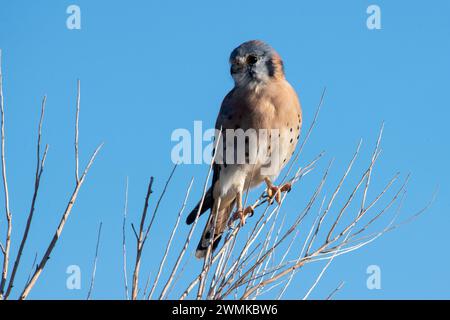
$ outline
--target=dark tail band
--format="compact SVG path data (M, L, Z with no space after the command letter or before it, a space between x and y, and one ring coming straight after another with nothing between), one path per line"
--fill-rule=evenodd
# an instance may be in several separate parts
M202 245L203 241L199 241L195 254L198 259L204 258L206 256L207 248L207 247ZM217 247L220 242L222 235L221 235L217 237L217 239L213 242L212 247L212 251L214 251Z
M200 216L207 211L212 208L213 202L212 192L210 187L210 189L206 192L205 197L199 216ZM200 201L196 206L189 214L186 219L186 223L189 225L193 223L195 220L198 213L199 207L201 203L201 199Z

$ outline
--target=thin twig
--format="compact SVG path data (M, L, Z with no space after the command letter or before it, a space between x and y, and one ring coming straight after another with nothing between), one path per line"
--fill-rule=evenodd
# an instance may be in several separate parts
M150 272L147 278L146 284L144 288L143 294L142 296L144 300L147 294L148 287L150 283L151 276L151 272Z
M37 266L36 267L37 255L37 251L34 256L33 262L32 262L30 270L27 278L27 282L29 282L30 278L31 278L33 271Z
M74 144L75 152L75 177L77 184L79 180L79 143L78 139L79 133L79 121L80 101L80 81L78 78L77 82L77 86L76 107L76 111L75 132L75 140Z
M38 128L37 149L36 154L37 158L35 178L34 191L24 233L23 232L22 239L14 263L11 275L8 286L6 291L5 298L6 300L8 298L14 285L15 276L17 271L20 264L21 258L28 236L32 221L35 208L35 204L37 199L41 178L44 168L46 157L48 150L48 146L47 144L42 158L40 154L41 143L42 127L45 111L46 101L46 96L43 97L41 108L41 113Z
M77 199L78 194L93 163L103 145L104 144L100 144L94 152L91 157L88 164L73 191L69 201L65 209L55 233L33 275L30 280L26 285L24 289L21 294L20 299L22 300L26 299L42 272L55 246L60 237L69 216Z
M192 178L188 187L182 206L179 211L178 216L176 222L169 239L162 259L154 282L150 293L148 296L148 300L150 300L155 290L157 285L164 266L165 264L166 259L170 250L172 242L179 224L181 216L184 211L191 189L194 179L195 178Z
M227 291L222 297L225 297L235 288L242 285L245 281L244 281L248 276L253 274L253 270L254 270L262 263L263 263L273 250L281 244L298 226L302 222L304 218L309 212L311 208L315 202L323 187L328 176L331 163L330 163L327 168L319 184L316 188L308 203L301 213L300 213L295 221L278 242L274 244L271 248L266 251L262 257L258 259L256 263L245 272ZM255 291L259 288L282 277L278 275L277 276L266 280L248 289L242 297L241 299L247 299ZM281 275L284 276L285 274Z
M171 180L178 165L179 164L175 164L166 182L162 192L158 200L153 213L148 227L147 227L143 241L145 243L150 231L157 214L160 204L167 190L167 188Z
M61 219L53 237L48 246L41 260L31 278L27 283L20 296L21 301L22 300L26 299L41 274L47 263L53 250L56 245L59 238L69 217L77 198L79 192L91 167L103 145L103 143L97 147L92 155L89 160L81 176L75 182L75 186L66 208L63 213ZM78 123L79 119L80 118L76 117L76 123L75 128L78 132ZM76 157L76 162L78 162L78 154L76 151L75 159ZM79 104L77 102L77 109L79 108ZM77 131L74 136L78 136Z
M213 222L213 228L211 232L211 237L209 238L207 250L204 260L203 266L199 281L200 281L197 294L197 300L201 300L204 290L205 292L205 287L206 281L212 262L212 246L215 240L214 234L215 235L216 226L220 208L221 200L220 198L217 199L216 212L212 213L211 218Z
M91 281L89 289L87 296L87 300L91 300L90 299L94 286L96 273L98 256L99 246L101 237L102 223L103 222L100 222L97 239L95 254L93 266L92 276L91 277Z
M337 255L338 253L338 251L336 251L328 261L324 267L321 271L317 278L304 297L303 300L307 300L310 295L317 285L322 278L324 274L331 264ZM343 242L342 243L338 248L338 250L343 246L350 235L351 231L351 228L347 233Z
M344 280L343 282L342 280L339 285L330 293L326 299L327 300L332 300L334 296L338 291L342 289L345 284Z
M222 136L220 133L216 140L214 155L213 156L210 163L208 172L203 186L203 190L202 195L196 217L193 223L183 246L179 254L169 277L160 295L159 299L161 300L165 298L167 294L169 288L174 278L179 266L190 243L191 238L195 229L197 225L199 216L202 209L208 188L209 181L217 153L217 146L218 146ZM183 299L186 297L187 293L186 294L187 289L185 290L186 296L185 294L179 299ZM220 128L220 132L222 128ZM193 288L194 284L191 289Z
M132 300L137 300L138 291L139 271L140 273L141 258L144 241L144 226L148 208L149 199L151 194L153 193L152 188L154 177L151 177L149 182L144 204L143 213L142 211L140 226L139 231L139 235L137 236L136 251L136 255L135 266L133 275L132 292Z
M9 195L7 177L6 170L5 147L5 120L4 116L5 112L4 108L3 87L2 63L1 59L2 53L0 49L0 101L1 123L1 155L2 177L4 193L5 208L5 212L7 223L7 227L5 245L3 250L4 254L2 273L0 284L0 299L3 299L4 290L8 274L9 261L10 255L11 238L12 226L12 215L10 211L9 200Z
M129 298L128 287L127 266L127 260L126 239L126 221L128 210L128 177L126 178L125 199L122 229L122 243L123 265L124 282L125 294L125 299L128 300Z

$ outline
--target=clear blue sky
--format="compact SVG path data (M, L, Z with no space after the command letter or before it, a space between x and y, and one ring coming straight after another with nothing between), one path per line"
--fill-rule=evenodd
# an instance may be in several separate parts
M450 202L449 162L450 72L450 1L438 1L253 1L12 1L0 0L0 47L3 53L3 63L7 140L6 151L15 234L13 242L15 253L32 194L35 159L35 135L42 95L48 95L43 138L50 148L33 226L16 284L21 288L27 277L35 252L41 256L60 218L73 186L73 126L76 79L82 80L80 137L81 160L84 164L97 144L104 141L105 145L91 171L60 241L30 298L85 298L91 273L98 223L104 221L94 298L123 298L121 243L121 231L125 178L129 177L129 218L137 224L149 176L155 175L155 195L159 194L172 167L170 151L174 144L169 137L175 128L192 128L194 120L203 120L206 126L213 126L222 98L232 86L228 63L228 55L234 47L249 39L263 39L276 48L284 59L288 79L299 93L304 112L305 128L310 124L323 87L328 88L319 123L300 161L304 164L322 150L327 152L320 169L332 158L336 160L327 191L331 191L360 138L364 138L363 159L367 160L381 123L386 121L382 157L376 169L373 196L396 171L412 174L403 213L413 213L427 203L437 185L441 187L435 204L419 219L385 236L359 251L336 259L311 297L324 299L343 279L346 283L337 298L450 298L450 257L447 244ZM201 193L201 188L207 169L207 165L184 165L177 170L144 254L142 283L158 263L190 178L195 177L194 190L188 204L191 208ZM82 290L66 290L66 267L73 264L80 265L82 272ZM373 3L382 7L382 30L368 30L366 26L366 8ZM285 297L300 298L311 283L313 273L306 272L295 280ZM379 265L382 272L382 290L366 289L366 267L373 264ZM72 3L81 7L81 30L67 30L66 9ZM297 209L295 201L312 183L292 190L284 210ZM128 226L130 262L135 246ZM3 243L5 220L2 209L0 235ZM193 277L200 264L195 262L187 271ZM189 229L183 224L179 231L184 235ZM359 162L356 169L362 170L364 163Z

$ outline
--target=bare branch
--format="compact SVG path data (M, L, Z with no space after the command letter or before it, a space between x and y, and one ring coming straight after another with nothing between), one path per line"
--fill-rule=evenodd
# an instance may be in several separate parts
M281 244L297 227L308 213L315 202L317 197L321 191L328 176L329 171L331 164L330 163L323 176L319 184L314 192L305 208L298 216L294 223L291 226L278 242L274 244L271 248L266 251L262 257L258 259L256 263L245 272L227 291L222 297L226 297L233 289L240 286L248 276L252 274L253 270L263 263L273 250ZM242 299L246 299L258 289L266 284L273 282L278 279L287 274L285 272L282 276L276 275L278 276L266 280L248 289L242 297Z
M38 279L44 268L57 242L60 237L69 216L77 199L78 194L85 180L87 174L95 159L103 145L104 144L100 144L94 152L91 157L79 181L75 187L68 203L53 237L46 251L29 282L26 285L20 297L21 301L22 300L26 299Z
M33 271L37 266L36 267L37 255L37 251L34 256L33 262L32 262L30 270L28 276L27 281L28 283L33 273Z
M131 223L131 226L136 239L137 242L139 238L139 237L137 233L136 229L133 223Z
M31 278L27 283L20 296L21 301L22 300L26 299L44 269L49 258L60 237L66 223L69 217L77 198L79 192L91 167L103 145L102 142L95 150L91 156L84 170L82 175L77 180L73 191L65 210L62 215L61 219L53 237L46 250ZM75 120L76 123L75 128L76 132L78 129L78 115ZM45 160L46 154L45 152L42 162L41 169ZM79 105L77 102L77 109L79 109ZM76 156L77 160L78 158L77 154Z
M9 200L9 195L7 177L6 169L5 148L5 118L4 116L5 112L4 108L3 87L2 62L1 56L2 54L0 49L0 101L1 123L1 156L2 178L4 193L5 208L5 212L7 224L7 228L6 235L5 246L3 250L4 254L2 273L0 284L0 299L3 299L4 291L5 286L8 274L9 261L10 255L11 238L12 226L12 215L10 211Z
M125 197L124 212L123 216L122 233L122 241L123 263L124 284L125 292L125 299L128 300L129 298L128 287L127 268L126 237L126 230L125 230L127 214L128 210L128 178L127 176L126 181Z
M338 251L336 251L328 261L316 279L314 283L310 288L306 294L303 299L304 300L308 299L308 298L321 279L324 274L331 264L338 253ZM347 233L344 240L340 246L339 245L338 250L343 246L350 235L351 231L351 228Z
M149 226L145 229L145 223L148 207L148 202L151 192L152 194L153 177L151 177L148 189L144 206L143 212L141 216L141 221L139 231L138 235L133 227L137 240L137 244L136 257L135 267L133 275L132 294L132 300L136 300L138 293L138 286L139 276L141 261L142 252L155 218L160 204L164 196L168 186L172 178L178 164L175 164L171 172L169 177L166 182L163 190L158 200L150 221Z
M142 297L145 299L145 297L147 294L148 287L150 283L151 276L151 272L150 272L147 278L146 285L145 285Z
M78 140L79 132L79 121L80 101L80 81L78 78L77 83L77 89L76 106L76 110L75 131L75 140L74 144L75 150L75 177L77 184L79 180L79 144Z
M145 243L151 228L155 219L161 202L167 190L167 188L169 184L178 165L179 164L175 164L166 182L162 192L158 200L148 227L147 227L143 241Z
M36 170L34 187L34 191L24 233L23 233L21 242L15 259L14 264L8 286L6 291L5 298L6 300L8 298L14 285L15 276L20 264L22 254L25 247L32 221L35 209L35 205L37 198L42 174L44 169L45 161L48 150L48 146L47 144L42 158L40 154L41 142L42 128L45 111L46 101L46 96L44 96L42 101L40 118L38 128L36 154Z
M181 217L186 205L191 189L194 179L195 178L192 178L189 185L181 208L178 214L178 215L174 228L173 228L169 239L162 259L154 282L150 293L148 297L148 300L150 300L155 290L157 285L164 266L165 264L166 259L171 247L172 242L176 232Z
M144 226L148 208L148 204L150 196L153 192L152 187L154 179L155 178L151 177L149 182L143 210L141 217L141 219L139 231L139 235L137 235L136 254L136 258L134 271L133 275L132 294L132 300L136 300L138 293L138 284L141 261L141 258L144 241Z
M100 222L97 239L95 254L94 259L93 269L92 273L90 287L87 296L87 300L90 300L91 294L94 287L96 272L98 256L99 246L101 237L102 223L103 222Z
M213 228L211 234L214 235L209 238L209 240L206 255L204 259L203 267L202 272L201 272L199 281L200 281L197 294L197 300L201 300L203 293L205 289L206 280L212 263L212 246L214 242L216 239L214 238L216 225L217 221L218 213L220 206L221 201L220 197L217 201L216 210L210 218L214 219L213 220Z
M367 194L371 180L371 176L373 168L373 165L369 167L369 171L367 176L366 183L362 199L360 213L364 210ZM374 151L372 157L372 164L374 164L376 160L377 154L378 156L378 151L380 148L381 139L383 134L384 128L384 122L381 127Z
M196 217L192 225L185 242L184 245L179 254L169 277L160 295L159 299L161 300L165 298L167 294L169 288L172 282L180 264L188 247L190 243L191 238L195 229L197 225L201 210L203 206L206 195L208 188L209 181L217 153L217 147L221 139L221 134L219 134L214 148L215 151L210 163L208 172L203 186L203 190L202 195ZM184 295L179 299L184 299L187 295L186 291L190 288L187 288ZM189 291L196 285L193 284ZM219 132L223 131L221 127Z
M342 289L345 284L344 280L343 282L342 280L339 285L330 293L326 300L332 300L334 296L338 291Z

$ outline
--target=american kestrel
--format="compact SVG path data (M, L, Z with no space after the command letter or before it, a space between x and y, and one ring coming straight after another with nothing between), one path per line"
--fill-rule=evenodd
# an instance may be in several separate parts
M215 126L222 134L217 138L222 140L218 151L223 151L219 160L216 154L213 170L212 185L206 194L200 214L212 209L196 251L196 258L204 257L212 237L214 250L217 246L229 220L233 221L239 217L242 226L245 222L246 215L253 212L253 207L243 208L242 199L243 195L248 189L258 186L264 181L267 185L267 195L279 202L281 192L290 191L290 183L277 188L272 182L291 158L298 142L302 123L302 113L300 103L296 92L285 78L284 67L280 56L272 47L261 41L254 40L243 43L230 54L231 74L234 80L234 87L224 98ZM235 153L239 152L236 142L243 140L228 135L228 131L243 132L254 132L245 136L243 151L245 155L244 161L237 161ZM195 222L200 202L187 217L186 224ZM236 210L232 218L230 217L235 205ZM233 151L232 156L228 158L228 151Z

